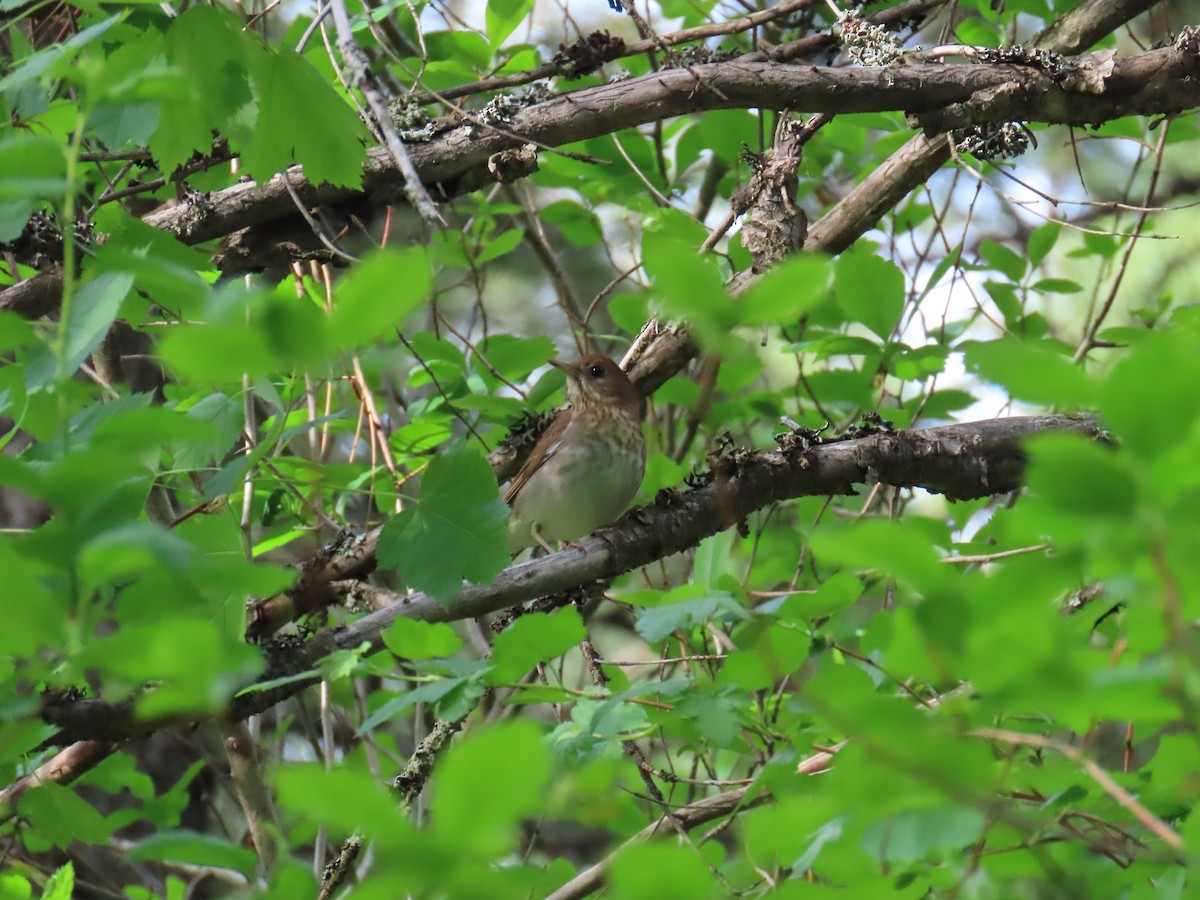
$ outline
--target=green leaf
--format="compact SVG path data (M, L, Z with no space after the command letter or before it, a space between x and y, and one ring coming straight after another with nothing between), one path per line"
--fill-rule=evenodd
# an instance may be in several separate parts
M83 28L65 41L57 42L35 53L19 67L0 80L0 93L9 93L14 89L38 79L44 74L59 75L68 69L71 62L87 45L96 40L126 17L123 12Z
M582 247L598 245L603 239L603 232L595 214L577 202L561 200L541 207L538 212L538 218L542 223L554 225L573 246Z
M788 597L780 610L780 617L786 621L809 620L838 612L848 607L862 595L864 588L862 581L851 573L843 571L835 573L821 584L813 594L799 594Z
M511 722L488 728L473 729L459 742L453 745L438 766L437 785L431 809L436 833L453 840L455 846L473 855L489 858L509 847L521 820L542 810L545 800L543 796L550 770L548 751L536 726L530 722Z
M984 834L986 819L982 811L956 806L945 805L939 807L898 812L883 822L876 822L867 827L862 840L863 849L883 863L905 863L940 854L956 856L958 851L978 841Z
M452 77L469 72L473 69L482 69L488 66L492 56L492 49L486 40L474 31L455 29L425 33L425 44L430 60L453 60L455 64Z
M284 47L275 52L257 55L251 62L254 89L259 109L259 119L252 138L242 157L245 167L261 181L287 169L294 161L303 164L305 176L314 184L326 183L356 189L362 186L362 167L365 161L365 142L369 137L364 126L349 104L339 97L306 59Z
M22 817L27 820L32 828L56 846L66 849L74 840L86 844L100 844L106 841L112 832L112 828L103 815L69 788L48 781L31 789L20 797L18 808Z
M903 274L895 264L865 250L850 250L841 254L834 263L835 295L838 303L851 320L865 325L880 338L886 339L898 325L905 301L905 283Z
M0 234L0 240L10 240L19 235L38 198L56 199L61 197L66 187L66 158L62 146L51 138L17 133L0 141L0 200L25 203L29 211L22 219L15 233Z
M503 384L502 378L515 382L523 381L546 360L555 355L554 343L546 335L524 338L502 334L490 335L479 348L479 354L472 359L472 367L478 375L494 387L498 387ZM493 369L498 375L493 374Z
M185 469L193 469L208 466L213 460L222 458L241 437L245 418L245 413L240 403L221 392L215 392L204 397L188 409L185 414L189 419L209 425L212 430L211 435L204 438L196 438L181 445L175 456L176 465Z
M1136 505L1138 492L1136 480L1128 460L1113 450L1098 445L1080 436L1067 434L1048 434L1037 436L1026 443L1032 460L1026 478L1029 489L1046 500L1059 511L1083 518L1108 517L1123 519L1131 515Z
M1002 273L1013 283L1020 282L1028 268L1028 262L1009 248L990 240L986 240L981 243L980 253L992 268Z
M394 336L393 329L400 326L407 317L426 302L431 285L431 274L427 256L417 248L403 251L381 251L367 256L353 267L336 285L333 310L329 320L330 343L336 349L347 349Z
M749 704L749 696L743 691L751 688L734 672L729 671L730 662L737 668L739 654L732 654L726 660L726 668L722 674L731 683L720 687L705 685L697 686L683 694L676 706L676 712L694 723L697 730L707 741L718 747L734 748L740 738L741 713ZM769 675L762 687L768 686L772 680ZM753 659L753 654L746 654L744 659Z
M330 682L339 681L356 674L362 664L363 658L371 653L371 645L367 642L363 642L356 648L336 650L318 661L318 671L322 680Z
M255 377L270 373L273 361L270 347L261 331L243 324L223 323L206 323L179 326L171 329L160 341L159 348L164 359L182 378L204 384L237 383L243 374Z
M1189 430L1180 423L1193 423L1200 414L1200 352L1195 341L1176 333L1164 332L1151 334L1123 360L1116 365L1100 390L1100 409L1104 420L1122 444L1145 458L1163 454L1186 438Z
M939 261L927 281L918 298L918 302L922 302L941 281L947 272L959 265L963 248L961 242Z
M482 265L495 260L513 251L521 242L524 238L524 231L515 228L503 232L494 238L484 242L481 250L475 258L475 265Z
M946 567L938 564L935 549L937 531L945 532L944 524L935 521L907 517L896 523L871 518L854 526L845 524L816 531L811 535L815 552L828 563L837 563L858 568L880 571L905 580L924 592L931 593L940 589L948 577ZM832 589L824 601L836 604L841 603L853 585L843 579L838 587ZM802 599L796 598L797 609L803 608Z
M457 722L474 708L474 700L484 693L485 687L477 677L487 668L486 664L475 662L466 676L443 678L423 684L388 701L372 712L359 727L359 734L366 734L380 725L403 714L420 703L432 704L440 718Z
M1063 408L1076 408L1087 405L1094 395L1094 387L1084 372L1070 361L1065 346L1052 341L1021 340L1010 336L987 342L967 342L960 346L965 350L965 363L968 369L995 383L1002 385L1016 398Z
M72 660L80 668L93 667L107 678L133 685L156 679L159 685L154 691L144 694L137 705L139 716L147 718L183 713L196 714L215 712L224 708L229 696L239 683L257 673L261 667L261 654L233 636L221 634L208 619L171 617L156 623L126 627L111 636L91 643Z
M702 588L711 591L718 590L723 578L735 575L736 567L732 551L734 540L734 533L728 530L720 532L703 540L695 551L693 563L693 582Z
M398 656L410 659L421 660L452 655L462 646L462 642L451 627L444 623L432 623L400 617L382 635L387 648Z
M829 259L823 255L811 253L798 253L790 256L773 268L747 292L742 301L744 305L743 320L746 324L771 325L787 324L793 322L828 295L831 268Z
M577 645L588 636L577 610L569 606L552 614L540 613L528 613L516 619L507 629L495 637L492 654L493 668L486 679L493 684L504 684L513 682L526 675L536 664L562 655Z
M200 261L193 258L188 265L182 265L156 251L154 245L160 246L167 241L158 239L151 243L133 246L127 238L111 238L97 249L92 267L95 272L126 273L133 276L139 291L146 294L167 309L191 311L200 307L210 294L210 287L192 268Z
M704 859L694 845L685 845L675 842L650 842L637 844L624 848L616 857L611 866L612 894L625 900L657 900L664 897L686 897L692 900L729 896L710 875Z
M71 900L74 893L75 875L72 862L68 861L53 873L47 881L43 889L42 900Z
M33 896L32 886L28 880L19 874L7 872L0 872L0 896L8 900L30 900ZM0 9L4 8L0 2Z
M340 835L363 833L391 852L399 852L400 847L407 847L408 853L418 846L417 836L405 817L398 812L396 804L376 778L364 769L341 765L328 771L318 765L279 767L274 774L281 804L295 816L333 828Z
M746 613L730 594L720 591L710 594L698 585L686 585L671 591L668 595L671 600L659 607L642 612L636 623L636 630L646 641L652 644L661 640L676 630L691 628L720 613L738 619L746 617ZM691 599L673 600L677 597L687 597Z
M154 158L164 170L169 171L182 164L195 152L208 153L212 150L214 130L221 132L237 147L250 136L254 122L248 60L264 52L229 11L215 6L192 5L172 21L165 38L164 49L168 63L179 70L193 89L188 102L162 103L158 127L148 144Z
M534 0L488 0L486 8L486 30L489 43L493 49L499 48L530 11Z
M1081 292L1083 288L1079 283L1072 280L1059 278L1047 278L1035 282L1032 286L1032 290L1042 293L1049 293L1068 294Z
M642 243L643 265L662 301L663 310L668 316L683 319L690 323L703 343L718 348L726 343L732 330L739 324L741 305L729 296L720 273L711 258L699 256L696 251L697 244L690 240L690 223L685 225L668 216L661 230L644 230Z
M426 592L445 605L461 590L463 578L478 583L488 581L508 564L507 534L508 506L499 499L497 482L490 466L475 450L460 442L434 457L422 481L420 498L387 523L380 534L377 553L381 566L396 569L407 583Z
M252 876L257 864L257 855L253 850L239 846L219 836L186 831L160 831L141 840L129 851L131 859L138 861L183 863L199 866L226 868Z

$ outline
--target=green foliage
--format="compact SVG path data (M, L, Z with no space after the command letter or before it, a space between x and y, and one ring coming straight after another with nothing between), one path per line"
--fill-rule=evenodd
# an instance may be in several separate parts
M753 274L735 227L711 252L697 253L755 172L782 114L748 107L683 115L608 135L596 116L616 111L625 88L606 88L613 110L569 95L562 132L516 185L489 183L503 159L479 150L516 132L514 111L529 99L463 83L503 78L511 85L582 32L627 26L622 14L578 6L548 16L528 0L492 0L451 14L434 3L349 4L351 33L367 52L362 72L338 47L335 24L250 16L238 6L0 2L0 897L316 896L319 867L352 835L367 849L350 884L354 897L547 897L599 863L611 897L1192 897L1200 760L1200 319L1185 154L1200 134L1195 117L1105 122L1071 154L1059 129L1039 130L1040 156L936 176L841 253L797 252L768 271ZM673 373L648 402L643 500L681 511L679 492L714 472L709 490L723 494L714 536L648 566L624 572L619 541L579 585L571 574L558 594L464 622L451 599L512 565L492 453L523 414L562 403L563 376L545 361L580 349L620 356L653 315L688 328L699 360ZM1012 411L1093 417L1099 435L1059 430L1011 443L993 469L978 461L979 429L968 423L938 455L907 461L914 475L885 485L864 446L816 441L840 436L872 412L871 430L973 421ZM794 201L812 225L912 136L901 112L841 114L808 136ZM362 83L384 95L461 88L401 128L446 227L419 221L361 113ZM990 47L1037 32L1074 4L969 0L954 22L957 39ZM861 472L819 496L737 503L742 451L794 447L770 461L790 482L826 476L825 460L850 459ZM704 49L761 52L829 31L828 11L797 11L723 36ZM1024 466L1018 491L973 501L923 491L932 467L964 468L986 486ZM1098 199L1079 225L1073 203L1058 203L1053 222L1027 216L1003 166L1062 196ZM698 44L616 61L632 78L704 70ZM723 21L733 14L716 3L677 0L647 10L657 32ZM232 766L219 720L252 708L259 773ZM539 80L550 91L602 84L619 73ZM511 592L548 567L537 557L502 576ZM256 788L274 804L248 839ZM1147 47L1167 38L1163 23L1132 26Z
M445 606L456 595L463 581L486 582L508 563L507 536L508 507L499 500L495 478L484 460L469 446L459 443L442 452L432 460L422 479L421 496L386 524L380 537L378 554L381 565L396 569L407 583L430 594Z

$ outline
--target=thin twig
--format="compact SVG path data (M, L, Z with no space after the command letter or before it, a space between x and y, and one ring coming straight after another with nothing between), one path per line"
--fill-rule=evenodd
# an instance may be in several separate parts
M402 174L408 197L423 219L433 227L446 227L446 223L430 197L403 143L397 133L382 96L377 88L366 57L354 38L345 0L332 0L333 19L338 36L338 49L348 69L348 74L365 99L386 148Z
M1119 804L1131 813L1147 828L1174 849L1183 850L1183 840L1163 821L1152 813L1124 788L1115 782L1109 774L1077 748L1058 740L1043 735L1022 733L1004 729L978 728L970 732L973 736L1015 745L1023 745L1052 750L1080 764L1088 775L1095 781Z

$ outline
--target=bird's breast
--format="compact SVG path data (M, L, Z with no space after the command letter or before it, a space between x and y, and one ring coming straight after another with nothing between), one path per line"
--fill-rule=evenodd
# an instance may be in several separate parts
M578 430L569 429L547 460L533 473L514 498L510 538L523 541L531 526L536 525L546 540L572 541L621 516L636 494L644 473L645 449L640 443L634 446Z

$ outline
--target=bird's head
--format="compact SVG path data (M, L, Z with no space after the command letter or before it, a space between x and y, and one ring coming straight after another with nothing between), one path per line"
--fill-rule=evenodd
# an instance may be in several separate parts
M623 370L610 358L596 354L588 354L568 364L552 359L549 363L566 375L568 400L574 405L602 404L637 409L640 401L638 392Z

